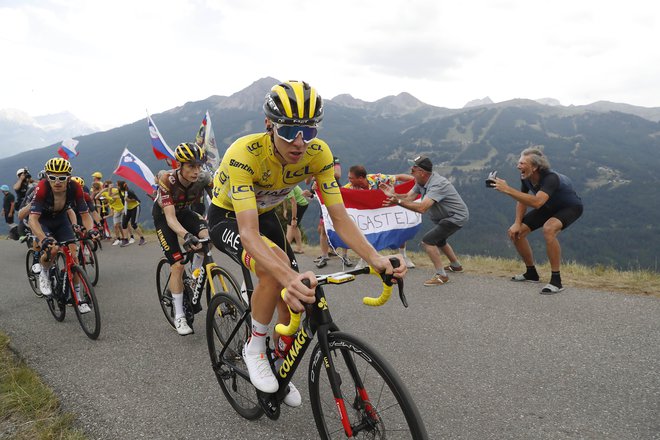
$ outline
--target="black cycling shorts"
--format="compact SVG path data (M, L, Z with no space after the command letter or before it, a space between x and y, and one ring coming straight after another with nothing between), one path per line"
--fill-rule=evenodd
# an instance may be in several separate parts
M534 209L526 213L521 222L529 227L531 231L541 228L550 218L557 218L562 224L562 230L567 228L569 226L581 216L583 212L583 205L574 205L554 211L549 210L543 207L538 209Z
M238 225L235 212L221 208L215 205L211 204L208 210L208 220L211 240L214 246L226 254L234 261L238 264L253 270L253 260L251 256L245 252L241 242ZM259 229L261 236L267 238L272 243L285 251L290 261L291 267L298 272L298 265L292 249L285 237L285 234L274 210L271 210L259 215Z
M183 259L182 251L179 242L177 234L168 226L165 216L160 208L156 209L157 205L155 203L153 211L154 224L159 242L169 263L173 264ZM206 222L199 214L189 209L181 209L176 213L176 217L179 222L186 230L194 235L199 237L199 232L208 228Z

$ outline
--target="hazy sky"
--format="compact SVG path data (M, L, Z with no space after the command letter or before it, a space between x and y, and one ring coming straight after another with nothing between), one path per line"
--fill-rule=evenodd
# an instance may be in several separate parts
M405 91L431 105L453 108L462 107L467 101L488 96L497 102L515 98L555 98L565 105L607 100L651 107L660 106L660 3L656 1L537 0L317 0L313 1L289 0L268 1L156 0L0 0L0 108L17 108L34 116L68 110L85 121L109 128L143 118L147 108L152 114L213 95L231 95L266 75L281 79L305 79L327 99L346 92L367 102Z

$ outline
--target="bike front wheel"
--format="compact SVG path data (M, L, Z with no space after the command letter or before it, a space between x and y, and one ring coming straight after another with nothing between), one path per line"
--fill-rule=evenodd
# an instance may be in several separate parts
M212 298L207 311L206 330L207 342L213 370L220 386L225 396L234 409L243 417L249 420L258 419L263 413L258 401L255 387L251 383L248 378L247 368L242 356L243 345L245 344L250 333L250 319L244 320L234 336L229 338L245 313L245 309L235 296L224 293L218 293ZM226 346L224 353L221 357L221 352Z
M328 368L329 364L324 358L318 342L312 353L309 369L309 388L311 405L318 431L322 439L347 438L347 428L352 432L351 438L380 439L428 439L425 427L418 410L407 390L394 370L385 359L366 343L351 335L340 332L333 332L327 335L331 361L335 371L321 372L322 367ZM335 399L328 376L333 374L340 389L342 399ZM339 411L345 411L343 422Z
M89 338L94 340L98 338L101 328L101 319L98 304L93 287L86 272L80 266L76 265L72 267L73 275L78 277L77 289L75 291L73 304L76 315L81 326L84 332ZM83 313L80 308L84 303L91 309Z
M34 257L35 251L32 249L28 249L26 257L26 270L27 276L30 286L34 293L38 297L42 297L43 295L39 287L39 275L32 272L32 266L34 263Z
M175 329L174 316L175 316L174 307L171 292L169 287L169 283L171 275L170 264L166 258L161 258L157 266L156 277L156 282L158 298L162 311L171 327Z
M94 244L91 240L87 239L82 241L82 243L79 249L79 254L78 256L80 265L88 275L92 285L96 286L99 276L99 266Z
M234 296L240 301L244 308L249 307L242 298L240 288L231 273L219 266L215 266L211 271L210 276L210 282L207 286L206 296L207 298L207 306L210 302L213 295L224 292Z

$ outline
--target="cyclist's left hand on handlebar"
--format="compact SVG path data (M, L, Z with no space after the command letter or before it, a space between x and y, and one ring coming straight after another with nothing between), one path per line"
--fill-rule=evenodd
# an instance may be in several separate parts
M189 232L185 234L183 246L186 251L197 250L199 247L199 241L198 237Z
M379 255L379 257L373 261L370 262L370 264L376 271L381 273L384 272L388 274L393 274L394 277L399 278L403 278L407 272L407 268L402 256L400 254L388 256ZM390 259L391 257L395 257L399 260L400 264L397 268L393 268Z
M298 274L295 278L291 280L287 286L285 286L286 292L284 296L284 300L291 310L298 313L304 311L304 303L313 303L315 299L315 289L317 282L314 273L309 271L302 274ZM302 281L304 279L308 280L311 287L307 287Z
M87 234L88 238L93 239L95 239L99 237L99 231L96 229L90 229Z

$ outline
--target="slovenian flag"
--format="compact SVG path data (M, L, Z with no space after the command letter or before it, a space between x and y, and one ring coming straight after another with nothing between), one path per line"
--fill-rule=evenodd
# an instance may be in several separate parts
M380 190L356 190L345 188L340 188L342 196L348 214L376 250L388 249L397 249L404 243L413 238L421 226L422 218L421 214L404 208L398 205L383 207L383 201L388 197ZM335 230L325 205L321 204L325 228L331 245L335 248L339 247L348 248ZM408 193L416 182L412 180L394 187L397 193Z
M207 161L211 168L211 172L218 168L220 161L213 129L209 113L207 111L196 136L196 143L199 145L204 147L207 155Z
M151 195L156 188L155 177L149 168L138 158L127 149L124 149L119 161L118 167L114 170L114 174L122 177L144 190L147 194Z
M79 141L72 139L64 139L62 143L58 150L58 154L65 159L68 160L80 154L76 151L76 146L78 145Z
M174 153L166 143L159 132L155 124L149 115L147 115L149 132L150 137L153 151L158 160L164 159L168 161L175 161Z

